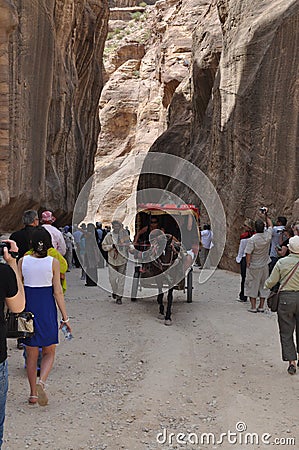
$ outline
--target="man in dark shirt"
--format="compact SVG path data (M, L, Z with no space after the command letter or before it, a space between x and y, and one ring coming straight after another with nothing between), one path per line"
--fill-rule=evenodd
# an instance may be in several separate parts
M10 254L7 248L3 248L3 257L7 264L0 263L0 449L3 441L3 430L5 415L5 409L8 384L7 354L6 331L6 327L4 311L5 303L11 312L20 312L24 310L25 306L25 296L23 286L19 274L15 257ZM17 253L18 249L15 242L11 240L5 240L4 242L10 242L10 251Z
M30 244L32 233L35 227L39 225L38 213L34 210L28 210L23 213L22 221L24 225L24 228L20 230L13 233L10 237L11 240L15 241L19 249L19 258L23 257L26 252L30 249Z

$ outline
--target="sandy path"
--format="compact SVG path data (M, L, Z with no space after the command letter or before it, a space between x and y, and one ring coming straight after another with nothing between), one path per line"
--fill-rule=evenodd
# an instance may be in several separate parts
M299 417L299 410L296 404L298 397L298 374L292 377L286 373L286 365L280 361L280 349L275 314L249 314L246 306L235 301L239 288L239 275L218 270L208 282L200 286L195 281L194 302L188 305L182 292L175 292L173 327L165 327L157 317L157 306L154 299L141 300L135 304L126 299L122 306L116 305L109 295L98 288L85 288L78 270L73 270L68 277L69 288L66 297L75 337L71 342L63 342L58 346L55 366L48 381L49 405L45 407L27 406L28 386L22 359L22 352L16 349L14 340L9 342L10 389L8 397L4 450L43 449L59 450L100 449L116 450L120 449L135 450L182 448L195 449L248 449L269 448L267 444L230 444L225 438L223 443L216 442L222 432L236 431L236 423L242 421L247 424L247 432L259 434L259 441L264 433L270 433L269 444L276 439L296 439L297 444L273 445L270 448L299 449L299 437L296 428ZM164 429L175 434L184 433L193 444L179 444L172 438L164 444L157 442L157 434ZM200 445L201 433L214 433L216 441ZM244 439L245 433L238 433L238 439Z

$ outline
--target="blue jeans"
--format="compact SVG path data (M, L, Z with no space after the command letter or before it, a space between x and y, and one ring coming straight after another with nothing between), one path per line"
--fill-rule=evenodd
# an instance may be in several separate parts
M0 364L0 450L3 442L3 433L5 414L6 399L7 395L8 387L8 371L7 360Z

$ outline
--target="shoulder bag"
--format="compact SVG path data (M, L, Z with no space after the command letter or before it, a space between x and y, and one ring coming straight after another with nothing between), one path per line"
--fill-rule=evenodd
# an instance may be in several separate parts
M24 311L20 313L13 313L8 310L6 314L6 325L7 329L6 336L8 338L26 338L34 336L34 324L33 320L34 316L32 312L28 312Z
M278 290L272 290L269 295L267 299L267 304L269 308L272 312L277 312L278 310L279 300L279 296L280 292L282 289L291 278L294 274L299 265L299 261L291 271L286 280L279 286Z

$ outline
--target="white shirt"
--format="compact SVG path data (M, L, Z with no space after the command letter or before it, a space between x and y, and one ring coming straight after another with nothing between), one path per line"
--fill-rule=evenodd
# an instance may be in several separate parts
M24 286L33 287L48 287L52 286L53 278L53 271L52 267L54 258L50 256L47 256L43 258L37 258L30 255L26 255L23 257L22 268L22 273L24 280Z
M207 249L211 249L214 245L212 242L213 236L213 234L211 230L204 230L202 231L201 232L201 238L202 246Z
M246 256L245 249L249 238L243 238L245 239L241 239L240 241L238 254L236 258L236 262L239 263L241 262L242 258Z
M281 233L285 228L284 226L274 226L272 230L272 236L270 252L270 257L276 257L276 258L280 255L278 255L275 247L279 244Z
M52 240L52 244L54 248L58 250L61 254L63 256L65 255L66 251L66 246L65 241L62 234L58 229L53 226L49 224L43 224L42 226L50 233Z

